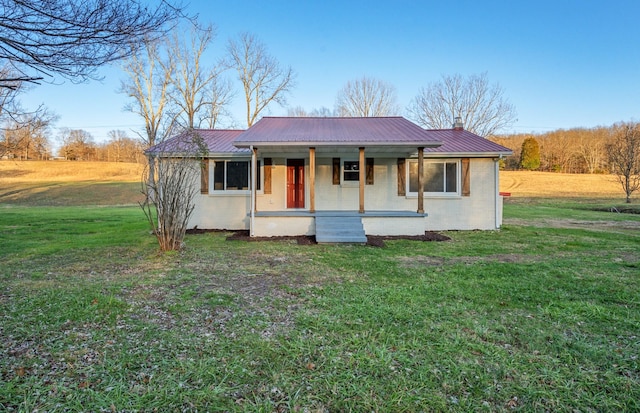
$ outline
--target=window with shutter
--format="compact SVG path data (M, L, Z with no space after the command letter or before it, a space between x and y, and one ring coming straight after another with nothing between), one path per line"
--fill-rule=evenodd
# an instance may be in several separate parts
M341 181L340 176L340 168L341 164L340 162L340 158L333 158L332 163L333 185L340 185Z
M374 183L374 158L366 158L366 184L369 185L373 185Z

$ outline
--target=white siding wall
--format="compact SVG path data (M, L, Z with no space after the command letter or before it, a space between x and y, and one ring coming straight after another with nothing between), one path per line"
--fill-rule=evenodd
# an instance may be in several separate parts
M248 191L230 191L227 193L213 192L213 168L214 170L213 160L209 162L209 187L208 194L196 194L195 207L188 224L188 228L211 229L245 230L249 229L250 225L249 213L250 209L250 195ZM200 188L200 177L198 176L196 185Z
M246 195L216 195L200 194L196 196L195 208L191 217L188 228L210 229L244 230L249 229L250 196Z
M496 203L495 184L495 162L491 159L472 159L470 163L471 196L467 197L458 196L440 197L425 197L424 208L428 216L424 221L426 230L451 230L496 229L496 221L501 224L502 212L502 202L499 198L499 211L495 210ZM189 227L225 229L249 229L250 195L237 193L221 195L215 194L197 195L196 206ZM397 196L397 158L375 158L374 169L374 185L365 185L365 210L370 211L383 211L388 210L417 211L417 196ZM359 210L359 192L357 184L332 185L332 158L316 158L316 210ZM286 158L274 158L272 169L272 194L257 194L257 211L286 211ZM285 218L256 218L256 235L262 236L272 231L272 235L312 234L315 230L313 225L305 219ZM416 220L388 220L377 218L366 218L363 222L368 233L382 235L399 235L403 233L419 233L423 230ZM306 193L305 207L309 209L309 177L307 160L305 177ZM211 175L210 188L213 180Z
M471 159L470 166L470 197L444 198L425 198L425 211L429 214L427 220L427 229L436 231L443 230L472 230L476 229L487 230L496 229L496 212L495 207L496 203L495 184L495 162L491 159ZM501 210L500 214L498 222L501 222ZM502 205L500 202L500 210Z

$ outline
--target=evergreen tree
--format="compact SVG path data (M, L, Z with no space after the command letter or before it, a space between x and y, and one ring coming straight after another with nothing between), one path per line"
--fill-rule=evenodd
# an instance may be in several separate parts
M539 168L541 163L540 156L540 148L538 143L536 139L532 137L528 137L523 141L520 159L520 164L521 168L529 170L535 170Z

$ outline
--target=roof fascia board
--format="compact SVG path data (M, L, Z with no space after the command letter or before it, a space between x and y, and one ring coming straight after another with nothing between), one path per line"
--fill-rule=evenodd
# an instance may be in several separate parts
M327 146L362 147L387 147L391 146L404 147L413 147L436 148L442 146L443 142L439 141L419 142L343 142L339 141L327 142L314 142L310 141L304 142L266 142L254 141L252 142L234 142L233 145L239 148L248 148L252 146L257 148L262 147L323 147Z
M176 157L185 158L244 158L251 157L251 153L248 151L244 152L212 152L200 153L174 152L157 152L147 153L147 156L152 156L168 158L178 158Z
M513 152L425 152L424 155L425 158L461 158L465 157L472 158L491 158L503 156L508 156L513 154Z

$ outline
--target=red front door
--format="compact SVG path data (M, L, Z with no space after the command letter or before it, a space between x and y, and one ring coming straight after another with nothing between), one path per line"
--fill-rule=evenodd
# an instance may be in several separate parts
M287 159L287 208L304 208L304 200L305 196L304 183L304 159Z

